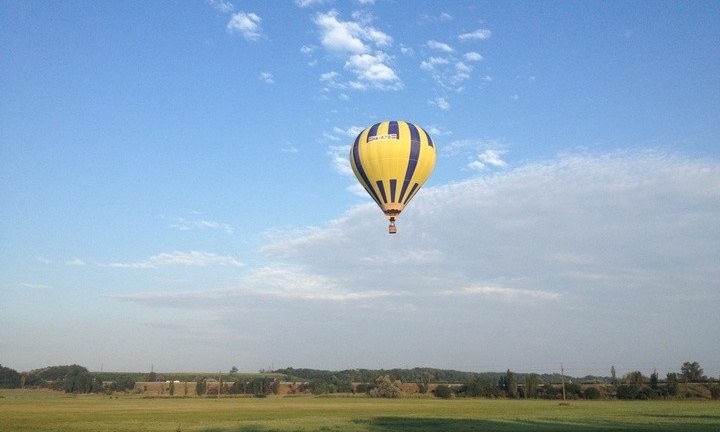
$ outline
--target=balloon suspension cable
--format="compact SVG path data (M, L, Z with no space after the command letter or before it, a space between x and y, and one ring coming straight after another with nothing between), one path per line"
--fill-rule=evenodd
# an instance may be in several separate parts
M389 230L389 234L396 234L397 232L397 228L395 224L395 218L393 217L390 218Z

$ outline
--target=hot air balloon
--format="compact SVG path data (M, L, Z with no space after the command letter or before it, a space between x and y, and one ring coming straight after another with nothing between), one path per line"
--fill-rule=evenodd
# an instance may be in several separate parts
M395 220L429 177L434 167L436 156L435 146L429 134L419 126L403 121L384 121L365 128L356 138L350 150L350 161L354 173L361 184L381 209L389 220L389 233L394 235L397 231Z

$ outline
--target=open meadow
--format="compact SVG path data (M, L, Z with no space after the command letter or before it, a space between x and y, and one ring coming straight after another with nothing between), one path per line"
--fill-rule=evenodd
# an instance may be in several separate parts
M221 432L320 431L394 432L405 431L648 431L720 431L720 404L716 401L571 401L566 405L546 400L473 399L404 398L400 399L377 399L362 397L342 397L326 398L306 396L299 397L235 398L144 398L132 396L69 395L51 391L3 390L0 394L0 431L84 431L162 431L167 432L190 431Z

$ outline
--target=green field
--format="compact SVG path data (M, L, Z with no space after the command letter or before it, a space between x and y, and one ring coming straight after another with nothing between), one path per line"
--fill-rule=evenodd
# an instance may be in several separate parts
M314 397L222 398L141 398L132 396L68 395L56 392L42 391L2 390L0 394L0 431L164 431L168 432L189 431L221 432L318 431L398 432L467 431L720 431L720 403L716 401L572 401L567 405L544 400L466 399L445 400L433 398L378 399L355 397L318 398Z

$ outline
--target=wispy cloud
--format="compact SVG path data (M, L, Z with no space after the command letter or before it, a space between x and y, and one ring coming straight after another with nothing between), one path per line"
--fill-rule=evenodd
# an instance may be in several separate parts
M333 134L339 135L343 137L355 138L359 134L361 133L364 128L359 126L352 126L345 129L338 127L333 127Z
M492 34L491 30L485 29L479 29L472 32L465 33L458 35L458 39L462 41L466 41L485 40L490 38Z
M500 168L504 169L508 167L507 162L503 159L503 155L507 153L505 144L496 140L456 140L447 143L441 147L439 155L442 157L450 157L461 156L467 159L468 161L466 166L471 169L481 171L490 168Z
M441 110L446 111L450 109L450 104L446 98L442 97L438 97L428 102L430 105L434 105L441 109Z
M23 282L18 284L19 287L23 289L47 289L51 288L51 286L46 284L33 283L29 283Z
M488 286L471 286L458 289L448 290L438 293L444 296L483 296L494 297L509 301L516 300L554 300L560 297L558 293L547 291L538 291L526 289L518 289Z
M431 40L427 42L427 44L428 48L448 53L450 53L454 51L454 49L447 44L433 40Z
M268 72L261 72L259 75L259 79L267 84L273 84L274 82L274 77L272 73Z
M474 64L484 60L482 55L474 51L470 51L461 55L457 53L453 47L448 44L434 40L430 40L426 44L430 55L420 62L420 69L427 72L438 87L442 98L447 101L449 94L463 92L466 84L472 77L475 66ZM470 40L487 38L490 34L490 30L479 30L472 33L466 33L459 36L460 40ZM447 104L431 103L442 110L447 110L449 103Z
M181 218L166 218L171 222L170 227L182 231L187 231L197 229L201 229L220 230L230 234L234 233L233 227L229 224L211 220L204 219L192 220Z
M335 171L344 175L353 177L354 175L348 158L349 148L348 144L343 146L328 146L327 154L331 157L332 165L334 167Z
M502 159L502 154L506 153L504 150L496 149L485 149L482 153L478 154L476 159L472 161L468 164L468 167L474 169L479 170L483 170L489 166L496 168L507 168L508 164Z
M81 259L77 257L74 257L73 259L66 261L66 263L64 264L71 266L83 266L87 264Z
M468 52L463 55L463 59L467 61L476 62L484 60L483 56L480 54L476 52Z
M234 5L230 1L224 0L206 0L206 3L221 12L226 13L231 13L234 9Z
M323 4L327 2L327 0L295 0L295 4L301 8L305 8L319 5Z
M307 46L309 45L304 45L300 48L300 52L305 55L311 55L315 52L316 48L317 47L313 45Z
M123 268L146 269L154 269L165 266L207 266L211 265L226 266L243 266L243 264L235 258L231 256L198 251L184 252L175 251L170 253L162 253L152 256L144 261L130 262L116 262L103 265L108 267Z

